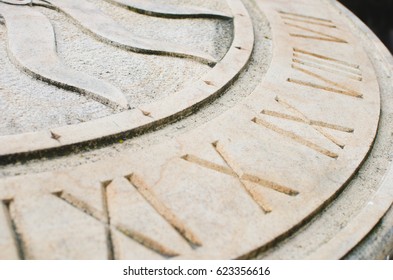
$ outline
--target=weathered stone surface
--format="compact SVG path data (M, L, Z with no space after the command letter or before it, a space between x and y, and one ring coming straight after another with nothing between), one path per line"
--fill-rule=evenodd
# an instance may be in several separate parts
M35 11L28 7L18 7L7 5L8 6L1 6L0 14L4 17L7 28L8 44L10 57L23 70L36 78L67 89L73 89L98 101L116 108L126 109L128 106L127 101L119 89L111 85L93 77L88 76L69 68L61 62L56 53L56 43L53 30L49 20L45 16L40 13Z
M65 124L48 123L44 129L26 129L21 133L12 133L13 124L6 124L0 140L0 160L3 166L0 181L0 199L4 208L0 215L0 247L5 249L2 258L63 259L109 258L122 259L176 258L183 259L250 258L342 258L350 255L376 226L392 205L393 193L390 163L392 148L388 135L393 132L388 123L393 106L389 96L393 61L369 30L335 1L273 1L269 0L165 1L150 2L138 1L60 1L50 0L50 4L69 16L57 20L75 19L65 33L72 38L75 32L88 30L101 49L101 41L145 62L154 61L150 66L151 75L170 77L171 73L156 66L165 60L174 60L174 67L188 61L191 69L180 89L155 100L142 102L134 106L128 97L123 96L131 108L77 123ZM157 16L162 17L160 24L187 23L202 33L208 29L202 22L214 22L217 31L227 22L231 22L231 32L215 34L210 40L230 43L221 56L218 48L207 51L192 45L187 47L157 39L143 38L131 31L132 26L120 21L124 12L131 17L144 17L146 33L153 27ZM51 84L44 87L57 86L66 75L45 68L50 66L38 57L37 70L32 70L19 36L24 36L17 16L8 21L9 12L16 15L20 12L56 23L55 16L46 12L48 3L33 2L33 6L12 6L0 1L0 14L4 17L10 43L9 54L22 55L14 67L26 67L31 72L47 72L46 76L57 75L56 79L42 79ZM81 80L68 76L69 81L58 94L64 94L64 89L84 94ZM50 54L63 65L75 65L70 57L63 57L52 48ZM113 103L125 105L101 86L90 84L103 91L96 100L108 93ZM42 33L38 43L50 45L51 38ZM154 89L158 92L166 87L166 82ZM60 50L65 42L62 38L57 43ZM135 72L135 78L143 79L143 75ZM108 67L113 63L108 52ZM87 13L97 20L88 20ZM111 84L102 77L101 83Z

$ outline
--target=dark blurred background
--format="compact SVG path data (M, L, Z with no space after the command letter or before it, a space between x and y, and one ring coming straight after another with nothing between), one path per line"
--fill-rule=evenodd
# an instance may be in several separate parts
M384 43L390 50L391 53L393 53L393 0L338 0L343 4L350 10L354 13L365 23L370 27L373 31Z

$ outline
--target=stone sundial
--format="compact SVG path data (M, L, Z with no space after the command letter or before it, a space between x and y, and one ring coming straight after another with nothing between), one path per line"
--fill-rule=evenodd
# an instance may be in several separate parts
M224 259L245 258L292 259L383 258L391 253L393 246L392 230L393 172L391 165L392 158L393 112L392 57L375 36L355 17L335 0L213 0L60 0L34 1L1 0L0 5L0 107L1 111L0 148L0 259Z

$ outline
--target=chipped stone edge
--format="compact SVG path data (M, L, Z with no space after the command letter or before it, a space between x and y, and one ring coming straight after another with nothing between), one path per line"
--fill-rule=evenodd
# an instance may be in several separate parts
M224 91L246 66L251 56L254 44L254 32L251 19L241 0L229 0L229 4L233 14L234 36L231 46L222 60L199 80L192 85L159 101L144 106L89 122L43 130L42 131L2 136L0 138L0 160L5 163L11 159L14 160L21 156L28 156L35 152L40 152L67 147L89 141L112 137L124 133L139 132L162 125L174 119L191 113L204 103L214 98ZM53 134L59 135L55 140Z

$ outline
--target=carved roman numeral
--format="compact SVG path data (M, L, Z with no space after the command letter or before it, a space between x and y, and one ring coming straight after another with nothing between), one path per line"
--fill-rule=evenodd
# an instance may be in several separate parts
M281 18L285 20L287 22L298 22L305 23L322 26L332 28L338 28L333 23L331 20L324 19L316 17L303 15L295 13L280 11L278 12L281 14Z
M336 82L329 78L311 71L310 68L317 69L326 73L332 73L339 76L343 76L358 81L362 81L362 74L360 70L360 66L330 57L295 48L294 47L292 63L292 68L322 82L320 83L313 82L292 78L288 78L287 81L293 83L300 85L331 92L358 98L362 98L363 95L357 91L341 83Z
M202 243L196 235L164 204L160 201L151 188L144 182L142 178L141 178L135 174L130 175L126 177L131 183L139 192L145 199L176 231L178 231L181 236L192 245L197 246L202 246Z
M308 39L315 40L325 41L339 43L348 43L343 39L332 35L327 31L320 31L321 28L328 29L336 29L336 26L331 20L314 17L295 13L291 13L282 11L279 11L281 17L284 21L285 24L295 30L302 31L302 33L297 33L291 32L289 36ZM313 25L316 27L309 27L309 25Z
M340 141L330 134L325 130L326 128L347 133L353 133L354 129L325 122L310 119L307 116L290 104L282 99L276 96L275 101L292 113L292 115L269 110L262 110L261 114L287 120L303 123L308 125L308 126L316 131L329 141L333 143L342 149L345 147L345 144ZM286 137L291 139L296 142L329 157L334 158L338 158L338 154L334 152L324 148L314 143L295 133L288 131L277 126L261 118L255 117L252 121L257 124L261 125Z
M115 249L112 238L112 231L115 230L134 240L144 246L164 256L170 257L174 257L180 254L172 250L140 232L127 228L123 225L114 224L111 219L107 190L112 184L116 184L116 180L102 183L102 187L104 216L98 215L93 211L82 201L73 196L69 193L62 191L53 194L73 207L86 214L105 225L106 229L108 252L108 259L115 259ZM135 187L145 200L176 230L192 245L197 246L201 246L201 243L197 237L175 216L157 197L144 181L136 175L128 175L125 179L130 183L130 187Z
M225 162L227 166L223 166L203 159L193 155L187 154L181 158L189 162L200 166L204 168L212 170L238 179L243 187L252 198L261 208L266 214L272 211L272 209L263 197L249 184L252 183L275 190L276 191L287 195L294 196L298 195L300 193L298 191L254 175L243 172L239 166L235 162L231 157L225 150L223 146L220 142L216 142L212 144L214 149L218 154Z
M292 62L300 66L302 65L321 70L340 76L344 76L358 81L362 81L362 73L359 65L353 64L327 56L304 50L297 48L293 48L293 57Z

